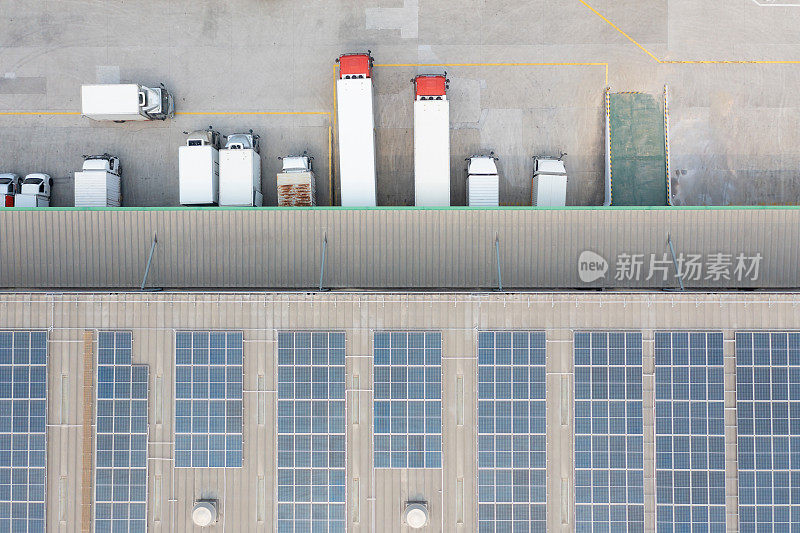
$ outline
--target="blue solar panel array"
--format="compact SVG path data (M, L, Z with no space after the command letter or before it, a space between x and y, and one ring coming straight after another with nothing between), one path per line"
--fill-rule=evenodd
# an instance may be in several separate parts
M283 533L321 531L333 533L345 531L346 511L345 507L346 451L345 426L345 334L340 332L279 332L278 340L278 532Z
M378 468L441 468L441 334L437 332L399 332L376 332L374 336L374 465Z
M175 467L242 467L242 453L243 339L242 332L205 331L185 332L176 332L175 403Z
M546 394L545 371L546 345L544 332L480 332L478 350L478 512L480 532L511 531L546 532Z
M655 364L656 512L657 532L724 532L726 527L725 514L725 474L723 337L721 332L655 332Z
M736 334L737 406L738 428L739 520L741 532L781 531L800 531L800 333L792 332L754 333L740 332Z
M46 444L47 348L46 333L42 331L0 331L0 531L10 531L22 533L45 531Z
M577 532L617 531L640 532L644 531L642 376L642 334L637 332L576 332L574 336L575 390L575 515Z
M94 523L96 533L126 532L131 533L145 533L147 526L147 508L148 372L148 365L131 364L132 338L131 332L99 332L98 343L96 426L96 446Z

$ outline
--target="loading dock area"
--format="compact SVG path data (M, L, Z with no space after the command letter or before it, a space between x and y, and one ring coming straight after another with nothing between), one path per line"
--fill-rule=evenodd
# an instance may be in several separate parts
M177 151L185 131L213 127L227 132L252 128L261 135L264 205L276 205L275 175L281 170L278 156L306 151L314 155L319 205L330 204L329 182L337 187L333 60L346 51L371 49L376 62L374 75L378 205L413 204L413 111L409 79L438 65L449 74L451 115L451 204L464 205L466 192L464 156L493 149L499 158L501 204L528 205L534 154L568 152L568 205L601 205L604 199L603 96L606 85L614 92L639 91L659 98L666 83L670 86L670 180L677 205L795 204L800 196L800 102L794 89L800 82L800 37L796 31L800 7L760 5L750 0L698 4L688 0L661 0L646 3L574 0L531 6L515 1L502 6L450 0L391 3L379 1L333 2L246 1L237 3L147 1L151 8L80 0L57 5L39 0L27 3L23 12L14 3L0 6L0 15L9 31L0 39L4 52L0 62L1 172L44 172L54 177L53 206L72 205L72 172L85 153L117 153L125 168L124 197L127 206L177 206ZM165 83L175 95L176 118L163 124L95 124L80 117L80 84L121 82Z

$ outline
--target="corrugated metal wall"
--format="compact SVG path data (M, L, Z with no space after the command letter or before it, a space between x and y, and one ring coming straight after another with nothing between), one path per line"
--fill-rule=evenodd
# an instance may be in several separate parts
M498 285L494 235L499 238L502 280L506 288L670 288L679 285L672 271L667 283L657 276L647 281L645 271L638 282L615 281L614 260L620 253L668 254L667 235L671 234L676 253L763 255L759 279L739 282L724 279L687 282L689 288L792 288L800 286L797 243L800 238L800 209L627 210L172 210L81 210L0 211L0 288L136 288L141 283L154 234L159 237L147 285L168 288L315 288L319 282L324 236L328 240L324 285L329 288L492 288ZM583 250L595 251L610 261L607 276L589 284L579 281L577 267L578 257Z

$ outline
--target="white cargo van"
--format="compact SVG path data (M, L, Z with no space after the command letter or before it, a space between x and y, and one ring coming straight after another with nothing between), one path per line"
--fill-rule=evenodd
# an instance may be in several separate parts
M20 192L15 195L15 207L49 207L53 180L49 175L41 173L32 173L25 176L20 187Z
M468 163L467 171L468 175L467 182L467 206L499 206L499 177L496 162L496 158L491 154L488 156L473 156L467 159Z
M99 84L97 85L82 85L81 90L81 114L89 118L100 121L107 120L118 122L152 120L164 120L174 115L174 98L164 86L152 88L137 84Z
M281 171L277 176L277 183L278 205L284 207L308 207L316 205L315 175L312 169L312 158L304 154L300 156L289 156L282 159L283 166Z
M539 156L534 158L534 173L532 181L532 195L531 202L532 206L554 207L566 206L566 200L567 176L563 159L564 153L559 158L555 158Z
M106 153L102 155L85 156L82 170L74 173L74 206L79 207L118 207L122 205L121 184L121 172L119 158Z
M14 207L15 203L15 195L18 191L19 185L19 177L17 174L9 173L0 173L0 208L5 207Z
M218 203L219 193L219 159L220 133L210 128L206 130L201 130L190 133L184 146L179 147L179 202L183 205L209 205Z
M251 133L235 134L228 136L225 148L219 151L219 206L263 206L263 199L261 185L261 162L259 148L259 136Z

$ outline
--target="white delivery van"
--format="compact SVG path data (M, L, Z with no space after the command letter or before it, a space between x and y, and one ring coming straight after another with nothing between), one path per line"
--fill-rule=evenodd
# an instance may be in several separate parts
M0 208L7 207L14 207L15 203L15 196L18 191L19 185L19 175L12 173L0 173Z
M122 205L121 184L121 172L119 158L106 153L102 155L85 156L82 171L74 173L74 206L79 207L118 207Z
M476 156L469 157L467 171L468 175L467 182L467 206L499 206L499 177L496 163L496 159L493 155L487 156Z
M258 136L251 133L235 134L228 136L225 148L219 151L219 206L263 206L263 199L261 185L261 165L259 140Z
M566 172L562 154L560 158L540 157L534 157L534 175L532 181L532 194L531 205L536 206L557 207L566 205L567 172Z
M32 173L25 176L20 187L20 192L15 195L15 207L49 207L53 180L49 175L41 173Z
M152 88L137 84L99 84L95 85L81 85L81 115L96 120L107 120L119 122L153 120L164 120L174 115L174 103L173 96L163 86Z
M312 158L305 154L301 156L289 156L282 159L283 166L281 172L277 174L277 185L278 205L285 207L308 207L316 205L315 175L312 169Z
M190 133L184 146L179 147L179 202L183 205L210 205L218 203L219 194L219 158L220 136L218 132L210 128L206 130L201 130Z

